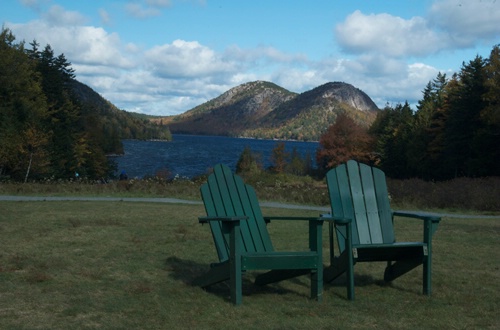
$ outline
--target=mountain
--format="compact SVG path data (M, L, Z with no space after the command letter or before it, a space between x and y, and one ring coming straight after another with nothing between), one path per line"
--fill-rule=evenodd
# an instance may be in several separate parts
M345 112L357 122L368 127L376 117L377 107L367 94L351 85L343 82L331 82L300 94L291 92L273 83L262 81L254 81L233 88L219 96L178 116L170 117L166 122L172 133L200 134L205 135L222 135L274 139L318 140L321 135L334 122L338 113Z
M270 82L258 81L243 84L233 88L219 96L180 115L172 117L167 123L171 131L177 133L181 133L207 135L221 135L238 136L250 127L254 127L259 120L284 103L296 97L296 94L289 91Z

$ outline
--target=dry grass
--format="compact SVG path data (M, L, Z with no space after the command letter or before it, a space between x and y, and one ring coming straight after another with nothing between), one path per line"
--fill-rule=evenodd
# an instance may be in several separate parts
M448 209L464 211L465 210L471 210L484 212L500 212L500 177L491 177L489 178L458 178L453 180L441 182L429 182L417 179L403 180L388 180L389 191L395 204L415 207L418 208Z

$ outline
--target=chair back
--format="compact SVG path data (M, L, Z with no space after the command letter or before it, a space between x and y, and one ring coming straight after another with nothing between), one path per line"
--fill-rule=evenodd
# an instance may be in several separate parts
M262 215L255 191L250 185L244 184L243 180L237 175L233 174L227 165L219 164L214 167L213 173L209 175L207 183L203 184L200 189L207 216L214 217L248 216L248 220L241 221L240 229L244 252L270 252L274 250L267 230L265 221ZM220 221L211 221L210 224L214 241L220 262L225 261L229 259L229 228Z
M346 164L342 164L332 169L327 173L326 177L332 212L334 216L349 218L353 219L352 232L353 245L364 245L390 243L395 241L393 224L385 175L381 170L353 160L349 160ZM344 251L344 243L345 233L343 228L337 227L337 234L340 250Z

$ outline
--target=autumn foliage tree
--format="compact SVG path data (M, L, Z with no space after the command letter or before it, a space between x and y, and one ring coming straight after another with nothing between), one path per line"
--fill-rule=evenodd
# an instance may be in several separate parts
M328 128L327 132L322 135L319 142L321 147L317 152L316 157L317 163L319 168L325 170L352 159L362 162L369 162L373 159L372 150L372 139L366 128L358 124L351 118L342 112L337 117L335 123Z
M272 166L271 170L275 173L284 173L287 165L290 154L286 151L284 142L280 142L276 144L275 148L273 148L272 153L270 159Z

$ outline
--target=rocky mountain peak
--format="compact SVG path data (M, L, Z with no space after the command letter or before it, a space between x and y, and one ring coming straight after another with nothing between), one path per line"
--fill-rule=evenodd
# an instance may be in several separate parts
M341 82L330 82L316 88L320 94L321 98L328 99L332 99L338 101L338 102L347 104L356 109L362 111L373 111L378 110L378 108L371 98L365 93L359 89L349 84Z

